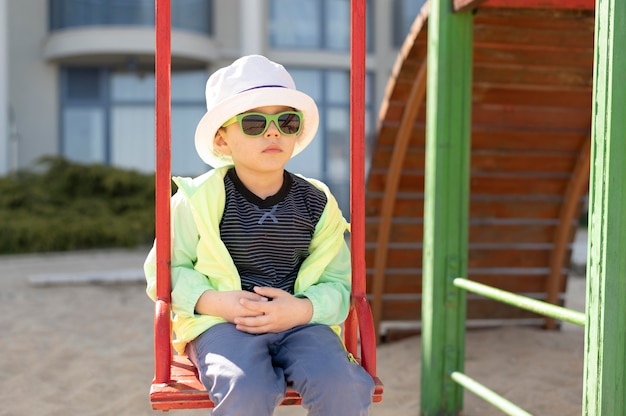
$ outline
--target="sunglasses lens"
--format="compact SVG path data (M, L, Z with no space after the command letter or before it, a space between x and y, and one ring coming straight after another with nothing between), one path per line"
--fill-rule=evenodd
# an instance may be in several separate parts
M241 127L243 132L247 135L251 136L255 136L259 135L263 133L265 129L267 121L263 115L257 114L250 114L252 115L247 115L241 119Z
M266 132L268 123L273 121L283 135L294 135L300 132L301 126L301 117L299 113L295 112L284 112L277 115L267 115L260 113L253 113L242 115L240 122L243 133L251 137L260 136Z
M288 112L281 114L278 118L278 125L283 134L288 135L292 135L297 134L300 128L301 123L300 116L296 113Z

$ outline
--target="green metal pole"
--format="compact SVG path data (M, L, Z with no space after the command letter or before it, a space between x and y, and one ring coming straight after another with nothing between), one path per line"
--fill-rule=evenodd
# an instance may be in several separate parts
M455 286L466 290L516 307L534 312L560 320L566 321L580 326L584 326L586 321L586 317L585 313L580 312L542 301L526 296L506 291L463 278L456 278L454 281Z
M587 268L587 318L585 336L585 353L583 415L592 416L610 416L626 414L626 280L626 53L626 2L622 0L597 0L596 5L592 140L589 210L589 256Z
M487 387L464 374L455 371L451 376L453 380L495 407L504 412L505 414L513 416L532 416L532 415Z
M471 116L471 84L473 29L473 15L469 13L454 14L451 0L431 0L428 27L426 160L424 224L422 312L422 338L421 413L426 416L459 414L463 406L463 388L452 380L451 375L454 371L463 371L464 362L465 310L465 292L453 285L454 278L466 275L468 250L469 175Z

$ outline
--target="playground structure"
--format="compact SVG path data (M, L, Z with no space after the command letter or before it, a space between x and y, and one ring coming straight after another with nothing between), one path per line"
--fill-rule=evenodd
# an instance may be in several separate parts
M467 291L540 313L554 319L585 325L585 354L583 404L582 414L598 416L623 414L626 407L626 314L622 305L626 291L626 212L623 208L626 201L626 91L621 84L626 76L626 57L620 52L626 38L626 4L618 0L599 0L595 3L587 0L508 0L464 1L435 0L430 3L427 58L428 64L426 118L427 122L425 151L422 304L422 368L421 415L457 415L463 409L463 389L468 389L510 415L525 415L529 414L463 373ZM466 279L472 264L472 251L469 243L472 193L477 186L471 174L474 164L471 142L476 115L472 116L473 98L472 78L474 37L478 38L475 23L480 21L481 10L511 9L512 14L527 15L543 9L556 9L555 18L571 9L595 12L594 27L593 79L590 122L589 258L587 264L587 302L585 314L527 297L496 289ZM577 181L570 181L563 196L580 185ZM558 212L577 211L564 204ZM560 41L566 43L578 34L572 33ZM547 120L555 119L555 114L545 110ZM553 18L553 24L561 30L560 19ZM573 176L584 167L579 163ZM547 56L536 63L539 68ZM493 42L505 39L498 35ZM572 119L575 126L581 120ZM512 21L507 27L516 27Z
M593 62L594 9L563 9L479 8L473 16L473 29L464 34L472 39L471 78L461 79L461 55L449 57L457 79L450 81L457 89L464 80L471 83L471 149L469 167L458 166L453 174L458 175L470 169L468 279L558 305L563 305L572 243L587 191L589 172ZM367 244L368 283L377 330L391 340L407 332L414 333L421 317L421 276L424 205L424 172L426 156L426 99L430 16L428 3L415 21L398 58L381 111L380 124L367 190ZM474 295L468 298L467 318L472 325L494 324L502 321L556 327L555 320ZM451 116L441 122L450 124L456 122Z
M626 57L617 53L626 36L626 4L615 0L527 0L434 0L415 23L393 76L398 87L390 88L368 185L367 214L378 219L368 219L366 260L374 269L368 276L373 295L376 327L385 313L398 313L401 319L422 320L422 374L421 411L423 415L457 415L461 410L464 387L512 415L528 414L463 373L465 318L538 319L488 301L466 297L466 290L548 316L547 327L554 327L559 319L586 326L583 414L601 416L624 414L626 383L626 315L620 303L626 296L626 192L626 113L626 93L619 82L626 75ZM206 393L194 383L193 369L170 355L169 288L159 290L155 328L155 378L150 395L155 409L210 407ZM588 266L587 312L583 314L557 306L565 289L568 249L590 171L590 255ZM536 28L553 33L553 38L530 37L530 47L551 39L558 45L571 42L571 49L558 56L557 48L530 48L519 43L526 56L515 56L510 50L475 49L474 40L503 45L506 39L522 39ZM534 62L537 69L550 62L565 65L571 60L580 64L556 84L547 79L542 88L519 88L535 74L519 66ZM411 305L391 306L378 301L389 288ZM157 247L161 273L168 273L169 240ZM169 75L157 96L157 112L169 104ZM157 218L169 229L169 205L157 202ZM156 176L162 199L169 196L169 176ZM495 80L515 72L521 81L511 87ZM386 271L390 261L413 262L416 258L424 261ZM517 269L513 279L501 279L503 267ZM169 120L157 127L159 136L169 133ZM507 292L493 289L465 277L506 288ZM392 219L398 211L411 220L394 223ZM298 404L298 395L290 392L286 404ZM485 125L492 117L501 121L497 129ZM537 128L528 128L526 116L539 123ZM501 17L500 32L488 28ZM161 61L161 74L169 74L167 61ZM352 209L353 231L360 214ZM545 75L559 78L547 64ZM587 22L586 31L575 26L580 20ZM350 188L363 183L358 173ZM509 292L536 294L532 299ZM365 2L353 1L363 13ZM159 5L169 8L169 1L158 1ZM508 247L506 256L495 249ZM472 129L483 122L483 132ZM184 373L186 378L174 380L174 376ZM375 275L381 266L385 277ZM363 115L352 113L358 123ZM475 154L473 145L483 143ZM525 219L516 223L507 218ZM373 250L373 242L383 243ZM420 294L411 298L405 292Z

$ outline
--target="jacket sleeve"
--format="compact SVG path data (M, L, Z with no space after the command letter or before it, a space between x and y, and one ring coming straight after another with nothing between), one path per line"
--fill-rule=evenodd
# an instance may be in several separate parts
M327 195L328 199L327 204L317 225L311 242L309 256L302 265L296 283L296 296L307 297L312 303L314 312L310 323L317 323L329 325L335 325L343 323L348 314L350 303L351 279L351 262L350 253L345 240L345 233L349 226L342 214L334 197L328 190Z
M207 290L214 290L208 278L194 268L197 258L197 247L199 236L189 202L180 191L171 198L171 216L172 220L171 285L172 309L175 314L181 317L192 317L195 313L195 306L200 296ZM154 246L148 256L144 265L144 270L147 281L147 287L146 291L149 297L156 301L156 251Z
M347 317L350 303L351 279L351 262L349 249L344 242L338 253L332 259L326 267L317 282L306 289L302 295L306 297L312 302L313 308L313 315L310 322L329 325L337 325L343 323Z

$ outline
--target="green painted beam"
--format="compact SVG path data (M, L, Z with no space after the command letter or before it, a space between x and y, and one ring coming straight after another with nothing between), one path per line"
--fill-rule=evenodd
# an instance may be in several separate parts
M496 288L466 279L460 278L456 278L454 281L455 286L459 287L471 292L526 310L575 324L580 326L584 326L586 321L586 317L584 313L573 310L518 294Z
M485 386L464 374L459 372L454 372L451 376L453 380L482 399L489 403L506 414L512 416L533 416L526 411Z
M604 416L624 415L626 405L626 192L626 53L626 0L597 0L596 7L592 139L589 208L589 255L587 267L587 318L585 336L585 349L583 415Z
M464 366L465 308L465 292L455 287L453 283L454 278L466 275L468 250L469 170L471 115L471 81L473 30L473 15L469 13L453 14L451 0L432 0L430 4L430 13L428 26L426 155L423 258L421 404L422 415L458 415L463 406L463 388L451 379L453 371L462 371Z

